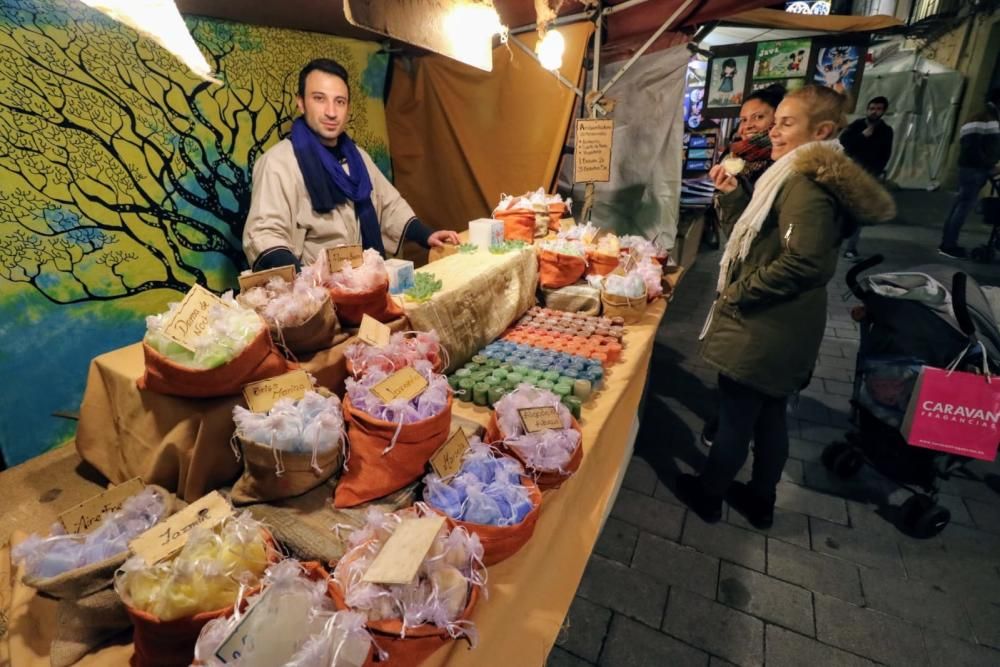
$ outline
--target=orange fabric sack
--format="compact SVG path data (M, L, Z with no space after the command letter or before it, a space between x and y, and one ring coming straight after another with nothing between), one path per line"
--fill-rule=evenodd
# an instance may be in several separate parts
M362 317L365 313L381 322L386 323L403 316L403 310L392 298L389 292L389 283L387 275L383 284L370 291L357 293L343 291L337 288L328 288L335 306L337 316L343 327L359 327Z
M566 204L561 202L557 203L551 203L548 205L549 219L549 230L558 233L560 230L560 221L566 210Z
M527 243L532 243L534 239L536 222L535 212L530 209L512 209L504 211L494 211L493 218L502 221L504 225L504 240L509 241L523 241Z
M367 622L366 626L372 635L373 644L388 654L386 661L379 661L377 651L372 651L363 667L417 667L435 652L453 640L445 629L429 624L407 629L405 639L400 636L403 629L401 618ZM348 610L343 594L338 583L331 577L329 581L329 593L338 611ZM465 608L457 622L468 621L479 599L479 586L471 586L471 591Z
M591 251L587 251L587 258L588 264L586 272L587 275L595 275L604 276L610 274L619 266L619 257Z
M499 526L478 524L452 519L436 508L428 504L431 510L446 517L446 521L450 530L460 526L471 534L477 534L484 549L483 564L489 566L502 561L513 555L523 547L533 535L540 511L542 500L542 494L534 480L529 476L523 476L521 482L528 490L533 507L520 523L509 526Z
M425 473L425 467L431 456L443 445L449 434L452 410L452 398L449 394L447 406L437 415L419 422L401 425L377 419L352 407L349 397L345 396L342 405L349 445L345 466L334 495L334 505L338 508L352 507L385 496L421 478ZM398 429L395 445L387 452L383 453L390 445Z
M583 459L582 429L576 419L572 418L572 428L581 433L581 441L566 467L566 473L555 470L537 470L528 466L515 450L507 447L503 442L505 436L501 433L495 412L493 412L484 435L484 442L493 443L505 454L517 459L534 479L540 490L556 489L579 469Z
M243 351L228 363L212 369L192 369L176 363L143 342L145 372L137 381L138 388L168 395L199 398L219 397L240 394L244 384L282 374L298 367L284 358L273 343L269 330L265 326Z
M539 280L541 287L548 289L557 289L571 285L579 281L587 270L587 263L584 258L555 252L550 250L542 250L539 254Z

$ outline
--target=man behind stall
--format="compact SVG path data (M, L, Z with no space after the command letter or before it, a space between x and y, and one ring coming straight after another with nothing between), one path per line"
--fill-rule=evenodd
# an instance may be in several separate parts
M893 143L893 129L882 120L889 107L888 98L879 95L868 102L866 116L851 123L842 133L839 139L846 153L865 170L877 179L881 177L891 156ZM858 260L858 244L862 228L859 226L847 242L844 257L850 260Z
M253 270L313 262L326 247L343 244L357 244L377 250L383 255L399 254L404 240L411 240L427 247L459 242L457 233L446 230L433 232L416 218L413 210L377 167L366 151L355 144L345 131L350 117L349 75L344 67L331 59L315 59L300 71L296 103L301 116L293 122L291 134L264 153L254 167L250 210L243 233L244 251Z

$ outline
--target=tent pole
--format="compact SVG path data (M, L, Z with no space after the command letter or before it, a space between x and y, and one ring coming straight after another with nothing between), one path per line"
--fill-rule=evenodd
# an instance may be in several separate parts
M545 70L551 72L552 75L556 77L558 81L574 92L579 98L584 98L583 91L566 78L558 70ZM541 65L541 63L536 53L520 40L513 36L509 41L511 41Z
M587 104L588 116L592 119L597 117L600 97L599 90L600 62L600 56L602 41L602 24L605 11L602 0L598 4L598 10L595 16L594 51L592 62L591 77L591 91L589 103ZM595 185L593 181L588 181L585 187L584 204L581 213L581 220L584 224L589 223L595 195Z
M602 97L648 49L657 39L671 27L678 17L682 15L695 0L686 0L659 28L622 67L600 91Z

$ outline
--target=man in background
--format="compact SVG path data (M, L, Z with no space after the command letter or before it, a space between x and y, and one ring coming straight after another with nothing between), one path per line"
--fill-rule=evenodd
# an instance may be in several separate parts
M990 177L998 172L997 167L1000 157L1000 88L995 88L988 93L984 109L970 117L960 130L959 175L959 189L943 230L942 241L938 251L943 256L958 259L966 258L966 250L958 244L959 233L969 213L975 205L980 192Z
M879 95L868 102L866 116L851 123L842 133L839 139L846 153L868 172L877 178L881 178L892 153L893 131L882 119L889 106L887 98ZM844 255L847 259L855 261L859 258L858 247L861 230L860 225L848 240Z

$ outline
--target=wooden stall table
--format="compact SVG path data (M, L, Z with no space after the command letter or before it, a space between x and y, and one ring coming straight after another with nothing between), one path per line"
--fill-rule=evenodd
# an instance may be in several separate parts
M242 464L237 461L229 443L235 429L232 416L232 408L244 400L238 395L216 398L181 398L137 389L136 382L145 369L141 342L100 355L92 360L80 409L76 446L81 457L115 484L137 476L175 492L184 500L192 501L233 481L242 472ZM341 394L347 374L344 351L356 338L343 334L333 347L299 357L300 367L315 376L319 384ZM389 324L395 332L409 327L404 317Z

